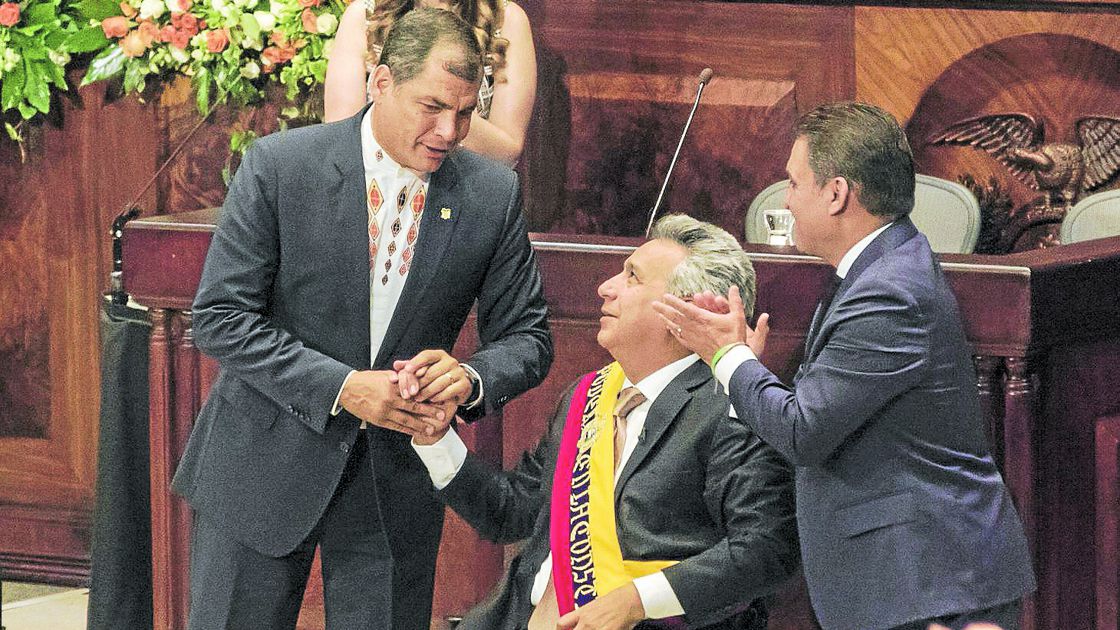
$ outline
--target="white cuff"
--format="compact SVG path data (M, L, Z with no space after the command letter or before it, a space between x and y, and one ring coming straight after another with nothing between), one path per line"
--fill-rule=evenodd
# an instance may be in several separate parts
M479 389L477 397L473 400L467 401L462 407L467 410L477 407L484 398L484 385L480 375L474 368L465 363L460 363L460 367L461 367L472 375L478 383Z
M453 429L449 428L447 433L438 441L430 445L419 445L412 441L412 446L427 469L436 490L442 490L454 479L465 461L467 454L467 447Z
M336 416L343 410L340 403L341 394L351 376L357 372L357 370L351 370L344 380L342 386L341 386L330 411L330 416Z
M729 383L730 379L739 366L748 361L758 359L749 347L745 345L739 345L732 348L726 353L720 359L713 369L715 376L724 389L725 393L729 393Z
M685 612L664 573L659 571L655 573L634 579L633 583L638 592L646 614L646 618L653 619L658 619L683 615Z

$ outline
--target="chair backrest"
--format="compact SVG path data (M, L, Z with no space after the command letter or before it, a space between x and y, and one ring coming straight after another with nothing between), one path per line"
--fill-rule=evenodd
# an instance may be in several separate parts
M1064 244L1120 235L1120 190L1109 190L1085 197L1075 204L1067 213L1060 227L1060 241Z
M975 196L961 184L930 176L918 174L916 178L915 206L910 216L918 229L926 235L934 251L945 253L971 253L975 247L980 233L980 208ZM745 222L745 240L750 243L767 243L768 236L762 210L784 207L789 180L784 180L769 186L757 195L749 207Z

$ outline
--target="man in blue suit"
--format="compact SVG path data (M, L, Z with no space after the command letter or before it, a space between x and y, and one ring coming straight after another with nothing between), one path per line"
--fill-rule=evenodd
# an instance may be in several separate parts
M926 628L933 621L957 630L972 621L994 622L1005 628L1017 628L1022 597L1036 587L1025 537L1010 497L986 445L972 362L957 304L927 241L910 220L915 184L911 152L903 132L890 114L866 104L846 103L819 107L800 118L787 168L791 182L786 202L795 219L794 234L798 248L827 260L837 271L808 332L804 359L790 388L758 362L768 333L767 315L761 316L754 330L744 323L740 296L696 295L694 305L667 295L658 307L670 331L708 362L728 391L739 418L796 465L797 514L805 575L815 612L825 629Z
M480 415L541 382L553 357L540 278L522 219L517 175L506 167L456 147L469 128L481 76L481 53L471 28L450 12L425 8L401 18L389 34L370 84L374 104L348 120L270 135L253 144L232 183L207 258L193 309L196 345L219 362L221 371L197 420L172 486L194 507L189 629L294 629L314 552L321 553L327 629L410 630L429 627L435 561L444 510L409 439L454 414ZM467 316L476 303L480 348L462 365L449 353ZM393 362L408 361L420 381L407 398L401 394Z

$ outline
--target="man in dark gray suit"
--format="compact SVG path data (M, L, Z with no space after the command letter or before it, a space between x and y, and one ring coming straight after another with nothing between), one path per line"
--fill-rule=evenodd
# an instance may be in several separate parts
M724 291L732 283L750 298L754 291L754 269L735 239L720 228L678 215L659 220L649 240L629 257L622 271L598 287L604 306L597 340L618 362L584 378L594 381L582 390L577 384L564 396L544 438L512 471L495 471L468 452L452 429L444 436L417 436L413 441L443 499L487 538L505 544L529 538L492 598L474 609L459 626L460 630L529 630L578 627L602 629L662 627L662 623L642 620L669 618L667 628L764 629L767 623L766 598L795 570L797 554L790 465L743 424L729 418L729 402L706 366L661 328L650 304L667 290L685 296L701 290ZM584 417L585 401L603 377L603 401L610 390L608 373L616 374L621 395L605 404L625 417L624 426L608 439L600 426L590 450L593 459L600 439L616 459L608 462L602 495L614 498L608 534L625 562L662 562L669 567L651 566L611 591L602 587L601 547L594 548L595 592L592 600L570 613L558 604L557 553L563 558L568 549L556 549L556 527L569 519L557 513L556 496L567 507L567 487L554 488L554 479L561 479L565 434ZM598 529L600 516L591 511L589 527L573 526L572 533ZM632 385L646 402L622 403ZM580 546L574 544L570 553L574 567Z
M713 365L740 418L796 465L798 520L805 574L815 612L825 629L926 628L932 620L957 630L971 621L994 622L1006 628L1017 628L1021 598L1036 587L1022 526L986 443L973 366L957 303L925 238L908 218L914 200L914 166L906 137L892 116L870 105L847 103L820 107L801 118L787 168L791 180L786 203L795 218L795 242L802 251L818 255L835 268L834 297L826 292L808 333L804 360L789 388L758 362L769 328L764 314L753 331L743 322L741 302L733 293L721 300L712 295L694 297L699 306L666 296L659 308L671 333Z
M190 628L294 628L314 552L321 551L327 628L412 630L428 627L435 560L444 510L408 440L457 413L469 416L493 410L542 380L553 357L539 275L522 219L517 177L507 167L455 147L467 133L481 75L481 52L470 28L450 12L421 9L401 19L387 38L379 65L370 79L373 104L349 120L276 134L254 143L232 183L208 255L193 311L197 347L218 360L222 370L199 416L173 485L196 510L192 546ZM476 300L481 345L466 365L448 354ZM406 400L399 393L393 361L412 361L421 389Z

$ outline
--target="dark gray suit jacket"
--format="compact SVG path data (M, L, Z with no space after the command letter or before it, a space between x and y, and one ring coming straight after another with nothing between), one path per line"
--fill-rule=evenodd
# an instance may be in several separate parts
M365 110L347 120L274 134L256 142L245 157L231 185L207 258L192 313L196 346L219 361L221 373L199 415L175 479L174 489L243 543L261 553L279 557L292 551L308 534L327 507L359 430L359 420L345 412L333 418L329 413L346 375L353 369L370 369L370 268L360 126ZM544 379L553 352L539 274L521 216L518 180L510 169L467 151L456 151L432 174L413 264L373 369L383 369L426 348L451 349L476 299L481 347L469 360L485 383L485 409L490 412ZM383 518L396 561L434 565L443 512L424 468L403 434L372 428L370 442Z
M765 597L774 592L798 565L792 490L792 470L788 463L741 423L729 420L729 403L705 364L697 362L672 381L653 403L637 446L621 472L615 493L618 535L624 559L682 561L663 571L686 612L689 627L699 628L717 624L755 604L747 616L756 621L750 625L718 625L727 628L765 628ZM534 578L548 554L549 502L556 459L572 390L568 390L540 443L509 472L495 471L471 454L450 484L437 494L486 538L504 544L529 538L491 599L475 608L458 628L462 630L512 630L524 628L532 612L530 596Z
M738 367L730 383L731 399L740 417L797 466L797 511L805 574L814 608L824 628L872 630L950 613L984 608L1013 600L1034 589L1035 583L1022 526L986 443L971 355L955 299L926 240L907 217L890 226L861 253L840 286L816 336L807 340L806 357L789 389L755 360Z

